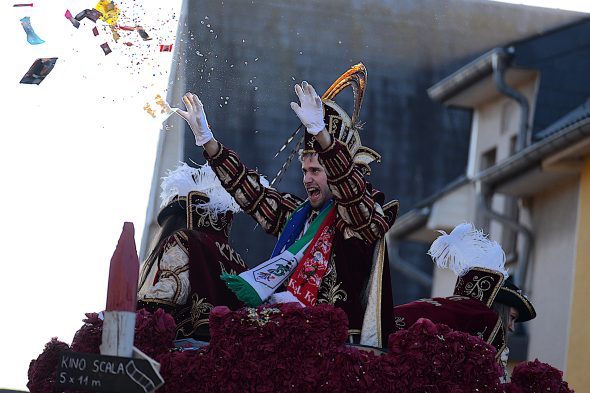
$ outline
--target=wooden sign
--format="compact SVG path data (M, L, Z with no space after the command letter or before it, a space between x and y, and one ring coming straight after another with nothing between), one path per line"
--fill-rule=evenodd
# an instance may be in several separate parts
M125 393L148 393L153 392L165 383L155 367L153 363L145 359L129 358L86 353L72 352L67 351L62 354L59 364L56 377L56 386L66 389L100 392Z

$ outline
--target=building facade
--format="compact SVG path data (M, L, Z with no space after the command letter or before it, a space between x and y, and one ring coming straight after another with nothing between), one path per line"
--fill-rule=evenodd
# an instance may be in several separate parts
M495 48L457 70L428 89L431 98L446 107L460 107L472 110L469 155L464 175L398 219L403 224L390 232L391 240L410 239L428 244L437 236L437 229L449 231L460 222L474 222L504 247L509 269L518 285L529 295L537 310L537 318L529 322L511 340L515 360L539 359L565 371L567 380L576 391L590 391L590 377L585 370L590 358L590 343L585 333L590 327L590 318L586 311L590 296L586 281L590 273L590 253L588 229L590 224L590 104L590 74L586 71L590 60L590 18L542 34ZM456 278L448 272L434 270L432 296L445 296L451 293Z
M580 18L577 13L508 4L484 0L336 0L314 1L260 0L249 2L238 0L185 0L182 9L167 100L174 106L182 107L181 97L188 90L202 97L209 121L217 138L238 152L245 163L272 179L286 158L285 154L273 159L275 152L299 124L288 104L294 100L293 85L305 78L321 92L354 63L363 62L368 70L368 85L360 117L364 123L363 144L376 150L382 155L381 163L375 165L370 181L390 199L400 199L402 212L407 211L419 201L435 192L464 171L469 145L470 111L461 110L449 111L433 102L426 93L427 88L455 69L501 42L519 39ZM204 163L188 127L175 115L166 123L159 142L141 252L145 256L157 228L155 218L159 209L160 178L180 161ZM274 240L257 228L248 216L236 215L231 242L248 264L255 265L269 256ZM396 301L403 302L428 294L431 270L428 259L405 264L399 262L392 266ZM295 162L277 188L303 195L300 170ZM424 254L424 248L418 243L404 242L401 255ZM336 101L349 110L352 100L342 93Z

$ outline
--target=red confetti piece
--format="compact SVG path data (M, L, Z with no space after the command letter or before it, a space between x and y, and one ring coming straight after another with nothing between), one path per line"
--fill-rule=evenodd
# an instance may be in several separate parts
M169 45L160 45L160 52L172 52L173 43Z
M64 15L72 24L75 28L79 28L80 26L80 22L73 17L69 9L67 9Z

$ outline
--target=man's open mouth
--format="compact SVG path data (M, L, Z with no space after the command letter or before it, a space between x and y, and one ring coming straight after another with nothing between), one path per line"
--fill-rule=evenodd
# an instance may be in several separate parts
M310 199L314 199L320 196L320 192L319 188L315 187L308 187L307 189L308 197L309 195Z

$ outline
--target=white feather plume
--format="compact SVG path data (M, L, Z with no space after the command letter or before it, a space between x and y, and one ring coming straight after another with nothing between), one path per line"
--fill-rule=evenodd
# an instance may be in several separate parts
M186 197L192 191L197 191L205 193L209 198L209 202L197 205L197 207L205 208L215 216L219 213L223 213L229 211L236 213L242 210L231 195L224 189L216 175L208 164L206 164L198 168L193 168L182 161L176 169L168 171L167 176L162 178L162 182L161 187L162 191L160 195L162 201L161 207L165 206L177 196Z
M464 223L455 227L449 235L443 231L438 231L442 234L432 243L428 253L439 268L448 268L460 277L473 267L479 267L497 271L508 277L508 273L504 265L506 260L505 254L500 245L496 242L489 239L481 230L477 230L472 223Z

